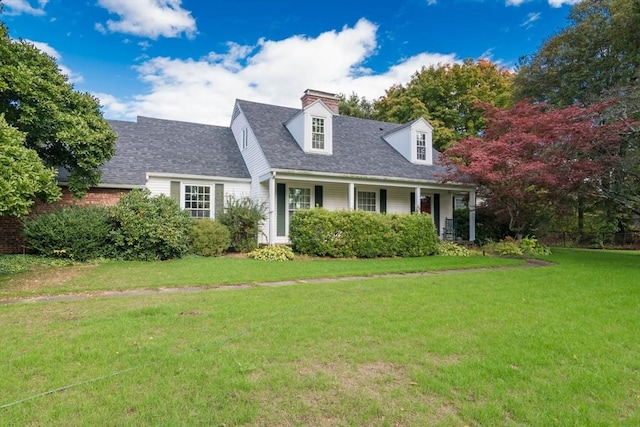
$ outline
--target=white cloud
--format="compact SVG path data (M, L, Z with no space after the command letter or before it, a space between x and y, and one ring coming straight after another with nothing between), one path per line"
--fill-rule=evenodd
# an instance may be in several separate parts
M196 31L196 22L191 13L181 7L182 0L98 0L98 4L112 13L119 15L120 21L108 20L106 24L96 23L95 28L102 33L111 32L121 33L156 39L161 36L170 38L179 37L184 33L189 38L193 37Z
M562 7L564 5L574 5L581 2L583 0L548 0L549 4L553 7L556 8Z
M5 0L1 3L7 8L6 12L8 15L12 15L29 14L37 16L41 16L45 14L44 8L48 2L48 0L39 0L37 8L32 7L29 0Z
M528 29L532 27L534 22L540 19L541 13L528 13L527 18L520 26Z
M83 76L79 74L74 72L70 69L61 63L62 56L60 54L57 50L46 43L29 40L25 39L24 41L29 43L35 46L39 50L45 53L51 57L56 61L58 67L63 75L66 75L68 78L70 83L79 83L83 81Z
M298 107L304 90L309 88L349 95L353 92L372 100L380 97L393 84L408 82L420 67L459 61L455 54L423 53L407 58L392 66L385 73L375 74L365 68L365 61L374 54L377 48L376 34L377 26L362 18L355 26L323 33L316 37L295 36L279 41L261 39L252 47L229 42L225 53L212 52L202 59L182 59L163 57L151 58L137 67L139 78L149 86L149 93L135 95L129 100L119 100L104 94L96 94L105 106L105 117L132 119L137 115L223 125L228 125L235 98Z

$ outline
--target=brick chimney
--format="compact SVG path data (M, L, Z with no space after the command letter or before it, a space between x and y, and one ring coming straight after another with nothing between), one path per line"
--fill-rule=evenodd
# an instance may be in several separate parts
M302 101L302 107L304 108L317 100L321 100L334 114L339 114L339 99L337 95L329 93L310 89L306 89L303 96L301 99Z

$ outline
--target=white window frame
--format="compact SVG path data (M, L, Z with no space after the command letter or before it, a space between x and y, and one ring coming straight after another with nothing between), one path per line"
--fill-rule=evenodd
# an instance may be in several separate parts
M427 161L427 134L424 132L416 132L416 157L417 161Z
M358 190L356 196L356 206L357 210L369 212L378 212L378 195L376 191L366 190ZM361 195L365 196L366 195L373 195L372 199L373 199L373 206L369 203L365 204L361 202ZM362 202L371 202L371 198L367 200L362 200ZM365 209L362 207L368 207ZM372 207L374 209L369 209Z
M299 185L291 186L287 185L287 208L286 223L287 237L288 233L290 220L293 214L296 210L300 210L309 209L313 207L313 201L314 196L312 191L310 187L298 186ZM308 203L309 203L308 207L295 207L291 205L291 196L292 190L305 190L309 194Z
M181 208L189 212L189 213L192 218L205 219L210 219L214 218L214 204L215 200L214 185L199 183L185 183L182 185L181 198ZM202 192L203 200L195 200L191 199L187 202L187 194L193 195L192 186L199 190L195 193L198 197L200 189L208 189L208 200L205 200L206 191ZM201 207L197 205L195 208L190 204L194 202L198 204L201 202L203 206ZM204 215L194 215L194 213L199 213L200 211ZM204 205L208 204L208 209ZM190 191L187 192L188 187Z
M314 150L324 151L326 148L326 119L323 117L319 117L311 116L311 149Z

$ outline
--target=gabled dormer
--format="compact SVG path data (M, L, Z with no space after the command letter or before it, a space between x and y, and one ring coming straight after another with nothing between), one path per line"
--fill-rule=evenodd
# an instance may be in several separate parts
M333 94L307 89L302 98L302 110L297 114L285 123L285 125L303 151L310 154L319 154L332 155L333 151L333 116L338 114L338 110L339 98Z
M433 128L423 117L395 129L383 135L383 139L387 142L409 161L415 164L433 165L432 143L433 135Z

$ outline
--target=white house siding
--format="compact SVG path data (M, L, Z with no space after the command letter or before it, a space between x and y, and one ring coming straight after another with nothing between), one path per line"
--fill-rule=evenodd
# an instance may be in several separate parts
M268 163L260 146L243 113L241 112L235 118L231 124L231 129L243 157L245 163L251 175L252 180L251 189L251 198L260 202L260 185L259 178L264 175L270 172L270 168ZM242 133L243 129L248 129L248 146L242 150Z
M387 187L387 213L408 214L411 212L410 193L415 190L411 188L395 187Z
M386 141L409 161L412 161L412 149L411 128L408 126L402 129L401 129L396 132L389 134L383 137Z
M338 210L345 210L349 208L348 203L348 184L334 184L336 183L326 184L319 183L316 185L323 185L323 206L325 209L333 211Z
M259 236L259 243L264 244L268 244L270 240L269 239L269 215L276 215L275 210L273 213L269 211L269 182L268 180L258 184L258 198L253 200L258 200L259 204L264 204L267 210L267 219L261 223L261 232Z
M162 194L166 195L170 195L170 185L171 179L153 177L149 177L146 184L146 188L150 190L151 194L154 196L162 195Z

